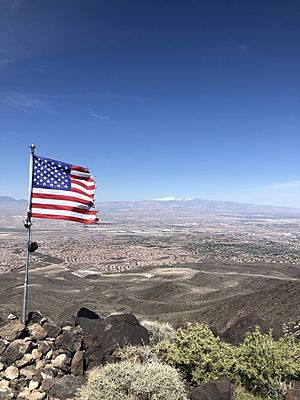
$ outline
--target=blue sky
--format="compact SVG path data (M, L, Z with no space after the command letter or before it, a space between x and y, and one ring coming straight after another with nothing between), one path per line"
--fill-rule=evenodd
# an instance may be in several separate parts
M203 198L300 207L300 4L299 0L280 1L252 0L169 1L61 0L0 0L0 120L1 142L1 195L10 195L16 198L26 198L28 174L28 145L35 142L37 154L89 167L97 178L97 200L140 200L171 196L183 198Z

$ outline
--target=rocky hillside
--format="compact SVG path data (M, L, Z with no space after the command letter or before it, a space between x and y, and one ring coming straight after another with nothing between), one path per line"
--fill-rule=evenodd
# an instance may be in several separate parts
M127 314L111 316L106 319L102 319L97 315L85 309L81 309L76 318L72 318L60 327L38 312L30 312L26 328L20 320L11 315L8 320L1 323L0 330L0 400L13 399L27 399L31 400L54 399L61 400L74 398L77 389L83 384L85 375L90 369L108 362L114 361L113 353L117 347L127 344L139 345L150 342L148 332L133 315Z
M43 316L39 311L30 312L26 326L13 314L7 315L0 325L0 400L16 399L41 400L45 399L59 400L74 399L78 390L86 381L89 372L97 367L120 362L120 349L124 348L125 352L128 345L143 346L145 352L146 358L151 357L151 347L144 347L149 344L153 346L155 336L164 325L157 322L144 321L146 328L140 324L134 315L130 314L111 315L105 319L85 308L81 308L76 316L70 318L60 325ZM244 339L246 332L253 332L256 326L260 326L263 333L273 330L273 336L276 341L287 331L288 326L282 327L267 320L262 319L253 313L240 319L225 332L221 335L221 339L234 346L239 345ZM189 387L188 381L181 384L185 393L182 398L196 400L233 400L233 386L227 378L223 378L195 387ZM299 321L292 333L296 340L300 340ZM299 394L298 388L289 392ZM138 353L138 347L130 347L136 350L135 359ZM218 332L212 329L213 334L218 337ZM234 400L241 400L235 396Z

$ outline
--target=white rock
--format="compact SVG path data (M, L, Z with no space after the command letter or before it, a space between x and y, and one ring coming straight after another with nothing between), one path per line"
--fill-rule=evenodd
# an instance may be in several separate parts
M5 377L10 380L13 380L18 378L19 376L19 372L18 368L12 365L13 366L8 367L5 372Z
M4 388L9 386L9 381L8 381L4 379L0 379L0 389Z
M24 355L21 359L16 361L16 364L18 368L23 367L29 364L34 361L34 356L33 358L32 354L24 354Z
M33 366L31 365L24 368L20 369L20 374L21 376L26 378L27 380L31 380L33 377L37 372L36 368Z
M40 385L41 384L37 381L33 380L31 380L29 384L29 390L32 391L35 389L37 389Z
M40 392L40 391L35 390L29 395L28 400L41 400L45 399L46 395L44 392Z
M12 320L14 320L18 318L17 316L11 313L7 316L7 319Z
M37 360L41 359L42 357L42 352L37 349L33 349L31 353L34 359Z
M69 325L67 325L61 328L63 329L61 330L65 331L69 331L73 329L73 327Z
M37 370L42 369L45 365L45 361L43 360L37 360L36 364L36 368Z
M3 371L5 367L4 364L0 362L0 371Z
M57 368L61 368L64 367L67 357L67 355L65 354L61 354L59 355L53 360L52 361L52 365Z
M30 392L29 388L26 388L24 389L18 394L17 399L28 399L28 398L30 394Z
M49 360L52 356L53 354L53 350L52 349L48 351L45 357L45 359Z

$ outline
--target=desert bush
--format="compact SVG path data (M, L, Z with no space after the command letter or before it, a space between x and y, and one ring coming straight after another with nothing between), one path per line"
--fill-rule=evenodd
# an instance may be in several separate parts
M175 335L175 331L173 327L170 324L166 323L161 323L157 321L153 321L145 320L140 323L149 331L149 336L150 344L156 344L164 340L168 340L172 339Z
M214 336L210 329L206 325L198 324L187 324L186 328L177 329L174 339L162 342L158 346L159 353L163 360L169 364L178 368L183 372L186 378L192 383L197 385L203 383L216 379L221 376L226 376L230 379L235 379L236 365L235 348L223 342Z
M159 362L158 351L155 347L151 346L138 346L130 345L119 349L114 352L115 357L121 361L130 361L135 363L138 362L145 364L155 362Z
M187 400L184 385L178 372L172 367L158 363L141 364L125 361L114 364L109 364L104 367L95 370L90 375L86 384L79 391L77 399L84 400Z
M267 395L273 398L280 398L284 392L289 381L300 376L300 344L295 342L292 337L284 336L278 342L273 339L271 333L263 334L258 327L255 332L247 334L243 343L239 346L232 346L215 337L206 325L194 324L188 324L187 327L177 331L174 339L160 343L158 347L161 356L167 363L180 369L191 382L197 385L224 376L228 377L231 381L241 384L246 388L260 395Z
M233 393L233 400L273 400L271 397L267 396L263 396L263 397L257 394L252 393L248 391L240 385L236 385L234 388Z
M237 348L238 366L238 371L241 382L247 387L253 390L272 395L277 396L286 391L286 384L292 379L300 376L300 344L295 342L294 338L287 335L275 341L272 336L271 331L267 334L263 334L258 327L254 332L247 334L243 343Z

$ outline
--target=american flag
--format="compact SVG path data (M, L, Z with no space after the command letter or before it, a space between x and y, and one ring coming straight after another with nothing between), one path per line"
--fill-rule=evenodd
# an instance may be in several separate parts
M47 158L34 155L33 168L32 203L31 204L32 210L31 217L38 218L66 220L88 224L98 222L97 211L93 210L94 204L95 183L91 176L90 171L86 168Z

